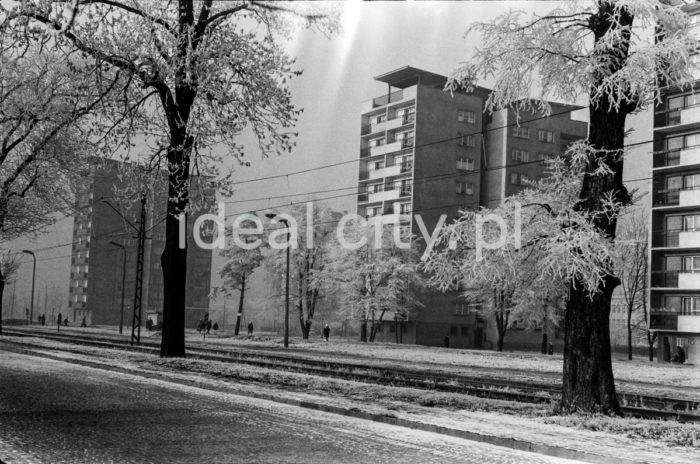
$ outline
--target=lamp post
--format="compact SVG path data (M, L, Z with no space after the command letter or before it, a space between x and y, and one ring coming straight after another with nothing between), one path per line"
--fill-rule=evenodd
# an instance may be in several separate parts
M31 291L31 303L30 308L29 323L31 323L33 319L34 294L35 286L36 264L36 257L33 251L26 250L22 250L22 253L28 254L32 256L33 260L33 271Z
M109 245L110 244L121 249L123 257L122 270L121 298L120 320L119 327L119 334L121 335L123 332L124 302L125 292L126 262L126 248L121 244L117 242L113 241L109 241Z
M281 218L277 220L283 223L287 230L287 238L286 261L286 273L285 296L285 307L284 330L284 347L288 348L289 332L289 291L290 269L290 237L291 235L288 220ZM278 214L274 213L267 213L266 217L273 219L277 218Z

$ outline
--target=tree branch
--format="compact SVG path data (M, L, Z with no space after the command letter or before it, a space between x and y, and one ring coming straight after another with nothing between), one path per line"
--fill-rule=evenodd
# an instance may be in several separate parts
M167 31L174 36L176 35L176 31L174 27L161 18L157 18L147 14L141 10L137 8L129 6L121 2L112 0L81 0L78 5L98 4L102 4L114 7L121 10L134 14L161 26Z

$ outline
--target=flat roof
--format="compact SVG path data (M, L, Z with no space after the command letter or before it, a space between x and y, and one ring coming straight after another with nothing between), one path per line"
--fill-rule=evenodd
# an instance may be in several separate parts
M403 67L374 77L375 80L386 83L394 87L403 89L414 85L419 82L424 85L444 85L448 77L441 75L409 66Z

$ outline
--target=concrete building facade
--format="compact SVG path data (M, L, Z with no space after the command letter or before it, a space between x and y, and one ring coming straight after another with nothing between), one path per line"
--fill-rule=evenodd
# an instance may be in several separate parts
M131 326L133 311L137 256L137 233L126 221L138 227L140 215L140 197L117 194L129 188L130 177L121 172L120 162L106 162L95 168L92 178L86 180L86 186L78 196L74 219L69 300L69 314L64 315L79 324L84 317L88 325L119 325L121 317L122 267L122 250L109 242L121 243L126 248L126 273L124 289L124 326ZM148 318L157 323L162 312L163 296L162 271L160 265L160 256L165 246L165 216L167 197L166 182L161 182L159 187L154 187L146 202L146 236L144 254L142 305L142 326ZM187 257L186 325L195 328L197 322L209 308L212 251L195 246L190 239ZM193 220L188 220L188 237L192 236ZM101 200L108 200L119 212L113 209Z
M651 226L651 261L650 328L658 333L658 360L662 362L672 360L679 347L683 348L689 362L700 363L700 96L698 92L700 81L696 81L694 90L671 87L663 90L662 101L656 108L654 122L653 183ZM700 24L700 6L696 3L684 7L692 17L694 24ZM695 62L700 59L700 55L694 55ZM700 72L695 77L700 79Z
M476 210L480 207L495 207L507 197L525 188L527 181L545 175L544 159L562 154L569 142L587 136L587 123L571 119L571 112L580 107L552 104L552 115L548 117L521 114L518 125L514 111L504 110L490 114L484 112L490 89L476 88L471 94L444 92L445 76L407 66L374 78L387 85L387 93L362 104L361 119L358 214L375 222L396 223L400 214L414 215L410 225L412 234L421 235L414 217L419 214L430 232L444 213L450 221L457 217L460 210ZM467 301L457 292L442 293L431 291L420 297L425 306L401 325L389 320L377 339L391 341L400 338L402 342L457 347L492 347L497 337L495 324L478 313L479 304ZM539 344L540 337L515 328L508 332L506 347L531 347Z

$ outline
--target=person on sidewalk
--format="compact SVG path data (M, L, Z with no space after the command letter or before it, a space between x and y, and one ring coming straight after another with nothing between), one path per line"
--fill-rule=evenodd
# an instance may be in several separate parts
M207 320L206 327L206 334L209 334L212 327L212 322L211 320Z
M60 331L60 327L62 323L62 315L63 314L59 313L56 320L57 322L57 331Z
M330 329L329 324L325 324L324 328L323 329L323 339L326 343L327 342L329 341Z
M251 336L253 335L253 331L254 327L252 322L251 321L248 325L248 335Z
M82 317L81 326L79 327L83 328L87 327L86 320L85 316Z

